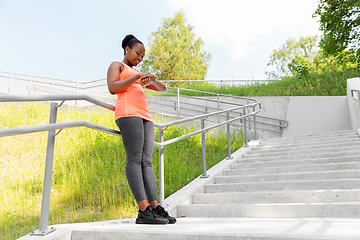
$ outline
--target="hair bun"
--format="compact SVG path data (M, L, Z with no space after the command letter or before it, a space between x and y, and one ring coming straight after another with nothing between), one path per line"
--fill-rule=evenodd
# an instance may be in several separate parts
M129 34L123 39L122 43L122 47L125 51L126 46L128 46L129 41L134 38L136 39L137 38L133 35L131 34Z

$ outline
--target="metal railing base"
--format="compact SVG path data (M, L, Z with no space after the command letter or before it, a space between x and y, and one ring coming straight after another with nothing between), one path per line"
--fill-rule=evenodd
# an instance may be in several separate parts
M201 175L200 178L206 178L210 177L210 175Z
M52 228L48 228L45 230L41 230L39 229L30 233L30 236L44 236L50 233L55 231L57 229L54 227L50 227Z

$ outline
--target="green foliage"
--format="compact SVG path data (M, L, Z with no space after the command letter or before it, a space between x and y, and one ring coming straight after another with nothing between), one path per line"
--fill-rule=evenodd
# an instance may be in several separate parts
M156 32L152 32L151 36L148 38L149 42L145 57L141 65L141 71L153 73L158 79L167 80L201 80L205 78L210 61L211 55L202 50L204 43L200 38L196 39L193 30L194 27L189 24L185 24L186 19L184 13L181 11L175 13L175 17L164 19L161 25Z
M202 82L197 83L197 82L189 84L188 88L196 90L225 94L237 96L312 96L343 96L347 94L347 79L356 77L360 77L360 72L351 70L344 70L346 71L319 73L310 73L304 76L299 76L285 77L281 80L278 80L265 84L266 83L242 86L226 85L215 85L210 83ZM183 92L180 94L186 94L200 96L204 94Z
M317 36L311 36L306 38L302 37L297 41L293 38L287 39L283 45L278 50L274 50L270 57L271 64L276 67L277 71L266 72L270 79L280 79L286 76L303 76L312 73L318 73L342 71L346 69L352 69L357 66L344 56L343 61L338 61L338 58L333 56L325 56L322 49L319 46L319 40Z
M279 50L274 50L270 57L271 64L276 66L278 72L271 74L275 80L285 76L300 75L304 75L310 71L314 71L315 69L314 58L318 53L319 50L317 46L317 36L309 37L303 38L302 36L298 42L293 38L288 38L285 42L280 48ZM266 74L270 75L269 73Z
M49 225L68 223L100 221L115 219L136 217L137 207L127 182L125 173L126 157L121 138L94 130L85 128L64 129L60 134L56 136L52 186ZM41 132L0 138L0 239L15 239L39 228L45 156L46 152L47 132ZM165 196L168 196L188 183L202 173L201 162L201 150L199 137L195 136L171 145L165 149ZM49 105L39 104L0 104L0 115L4 116L0 122L0 129L13 127L28 126L47 124L49 116ZM85 120L117 130L113 116L113 112L100 109L79 111L75 109L60 107L58 114L58 122L66 122L80 120ZM208 133L206 137L207 147L207 164L209 168L227 156L227 152L224 148L227 144L225 135ZM184 129L176 127L171 127L165 131L165 139L193 131L193 129ZM232 151L238 150L243 144L242 135L232 135ZM154 147L153 166L158 180L158 148Z
M325 55L337 56L340 61L349 61L356 64L356 69L360 69L360 0L320 0L317 9L313 15L313 17L320 17L320 28L323 32L320 45L324 49Z

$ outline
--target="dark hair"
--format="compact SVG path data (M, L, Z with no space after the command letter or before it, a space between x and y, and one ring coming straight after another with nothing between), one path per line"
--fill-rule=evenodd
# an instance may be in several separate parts
M125 53L125 49L127 46L131 49L134 45L138 43L143 44L143 43L134 36L131 34L128 35L123 39L122 44L122 48L124 49L124 53Z

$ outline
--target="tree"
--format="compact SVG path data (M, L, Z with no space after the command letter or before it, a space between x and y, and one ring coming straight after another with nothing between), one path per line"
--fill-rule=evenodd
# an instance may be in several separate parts
M298 42L293 38L288 38L282 46L278 50L274 49L270 57L270 61L271 65L275 66L278 72L269 72L265 73L271 78L281 78L285 76L300 75L306 74L311 71L314 71L316 67L314 62L315 56L319 55L318 41L317 36L303 38L302 36Z
M152 72L158 79L165 80L201 80L205 79L210 61L211 55L202 50L204 43L201 38L195 39L195 34L191 31L195 28L189 24L185 25L185 14L181 11L179 12L175 12L175 17L164 19L161 25L156 32L152 32L150 38L148 36L149 46L140 69L144 72Z
M339 60L346 61L350 61L356 64L356 68L360 69L360 0L320 0L318 7L313 16L314 17L320 16L320 28L323 32L323 35L321 39L320 45L323 49L326 56L332 55L337 56Z
M351 63L348 58L344 58L344 62L339 62L336 57L324 55L324 51L319 47L319 37L315 36L311 36L307 37L301 37L298 42L293 38L288 38L278 50L274 49L270 57L270 64L275 67L277 71L266 72L269 79L279 79L285 76L292 76L305 75L314 72L321 73L335 71L339 71L355 67L354 63Z

